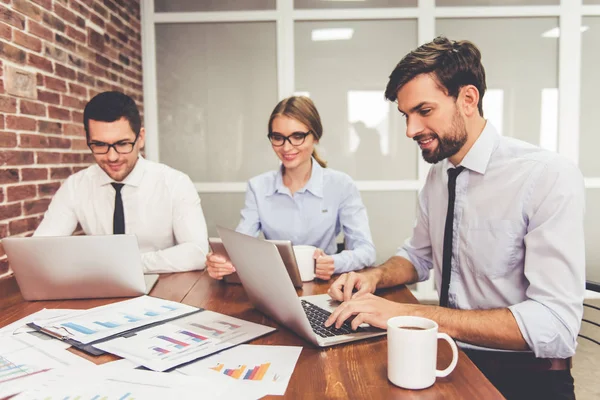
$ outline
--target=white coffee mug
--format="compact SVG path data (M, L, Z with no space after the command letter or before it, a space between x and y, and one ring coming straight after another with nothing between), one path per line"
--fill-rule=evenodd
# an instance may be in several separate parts
M302 281L305 282L314 280L315 276L315 263L314 254L316 247L308 245L298 245L293 247L294 252L296 260Z
M450 374L456 366L458 359L458 351L456 345L450 336L444 333L438 333L438 323L427 318L408 316L391 317L387 322L388 352L388 378L393 384L406 389L421 389L429 387L434 383L437 377L444 377ZM449 343L452 349L453 357L449 366L441 371L436 369L438 339L444 339Z

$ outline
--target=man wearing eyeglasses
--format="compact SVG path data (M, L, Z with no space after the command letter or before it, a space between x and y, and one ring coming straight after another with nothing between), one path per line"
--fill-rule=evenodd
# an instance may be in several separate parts
M133 234L137 236L145 272L179 272L203 268L208 247L206 225L198 194L190 178L185 174L165 165L146 160L139 154L145 143L145 133L137 106L132 98L120 92L112 91L98 94L86 106L84 112L84 124L88 145L97 163L69 177L57 192L51 202L42 222L35 232L34 236L62 236L71 235L79 223L86 235Z

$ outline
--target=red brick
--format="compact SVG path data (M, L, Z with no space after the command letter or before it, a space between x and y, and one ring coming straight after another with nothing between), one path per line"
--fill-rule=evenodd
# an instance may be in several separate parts
M38 37L49 41L53 41L54 36L51 30L32 20L27 20L27 31L34 35Z
M105 27L105 22L102 18L95 14L91 14L91 22L100 27L103 28Z
M96 64L90 62L89 64L88 62L88 70L93 76L100 77L104 77L105 75L106 69Z
M9 115L6 119L6 124L8 129L17 130L36 131L36 120L31 118Z
M0 220L5 220L15 218L21 216L22 212L21 206L20 202L15 204L5 205L0 206Z
M58 47L52 45L45 42L44 45L44 54L49 58L62 62L67 62L68 58L68 55L66 51Z
M40 197L51 196L55 194L56 192L60 187L60 183L58 182L51 182L53 183L39 184L38 187L38 193Z
M37 217L31 217L29 218L12 221L9 224L9 234L11 236L33 231L37 228L39 221Z
M32 3L28 0L13 0L13 8L16 10L37 21L42 21L42 11L39 7Z
M52 0L31 0L34 2L50 11L52 11Z
M69 83L69 90L71 94L73 94L84 97L87 97L87 89L83 86L76 84L73 83Z
M46 106L43 104L22 99L20 101L20 113L23 114L33 115L40 116L46 116Z
M0 38L5 39L8 41L10 41L12 36L12 28L8 25L0 22Z
M82 158L80 153L61 153L61 163L70 164L74 164L81 163Z
M46 25L53 29L60 31L60 32L64 32L66 26L64 22L59 18L55 16L51 13L45 12L43 16L43 20Z
M53 67L52 63L49 59L30 53L29 52L27 60L27 64L35 68L43 70L52 73L53 71Z
M54 77L45 76L44 78L45 86L50 89L53 90L62 92L66 92L67 88L65 80L61 79L53 78Z
M87 145L87 140L83 139L72 139L71 141L71 145L73 150L89 150L88 143Z
M17 28L23 30L25 25L25 18L21 15L15 12L0 5L0 21L4 22Z
M57 93L50 92L46 91L38 90L38 100L47 103L59 105L60 103L60 95Z
M49 117L53 119L58 119L68 121L72 120L71 119L70 111L66 109L53 106L48 106L48 109Z
M0 148L12 148L16 147L17 141L17 137L15 133L13 132L6 132L0 131Z
M67 36L73 39L82 43L86 43L87 37L85 32L84 34L84 32L67 25L66 32Z
M71 40L65 36L57 33L55 35L55 42L68 49L72 51L76 50L76 43Z
M5 258L0 259L0 275L2 275L9 272L10 269L8 260L5 256ZM2 224L0 227L1 237L5 237L8 236L8 229L6 224Z
M60 134L62 133L62 123L58 122L50 121L39 120L39 132L43 133Z
M24 33L18 30L15 30L14 35L13 42L18 45L22 46L34 51L39 52L42 50L42 43L40 39L30 35Z
M73 169L73 173L76 173L82 170L89 168L88 166L74 166Z
M1 186L0 189L0 203L4 201L4 190ZM5 236L0 236L0 237L4 237Z
M83 126L80 124L65 124L67 123L63 124L63 132L65 135L76 136L81 136L85 135L85 131Z
M37 73L36 76L36 82L37 86L43 86L44 82L44 75L40 74L42 73Z
M80 72L78 72L77 75L77 80L78 82L86 84L90 86L94 86L95 84L95 79L91 76L87 74ZM90 97L92 97L91 95L90 93Z
M83 112L75 111L73 111L72 114L72 121L79 124L83 124ZM90 92L90 97L92 97L91 94ZM82 134L84 133L82 130Z
M59 168L52 168L50 172L50 179L65 179L71 175L73 170L69 167L61 167Z
M34 185L21 185L17 186L11 186L7 188L7 202L19 201L21 200L35 198L37 193L36 186Z
M71 140L66 138L49 137L49 143L48 147L51 148L60 148L67 149L71 147Z
M60 161L61 157L61 153L53 152L37 152L37 164L58 164Z
M70 9L78 13L85 18L89 18L91 13L89 9L85 6L79 2L75 0L70 0L69 3ZM89 6L94 3L91 0L88 5Z
M32 151L10 151L0 151L0 165L4 166L5 165L28 165L33 164L34 157Z
M48 170L45 168L23 168L21 171L21 181L42 181L48 179Z
M15 113L16 111L16 100L14 97L4 96L0 96L0 112L9 113Z
M57 63L55 66L55 71L58 76L72 80L76 80L76 73L74 69L69 68Z
M28 201L24 202L23 206L24 214L29 215L45 213L49 205L51 200L46 198L47 199L43 199Z
M62 95L62 105L66 107L80 109L78 110L83 110L86 104L86 102L77 98L65 95Z
M20 134L20 142L19 147L24 148L47 148L49 145L49 141L47 137L43 135L37 134Z
M92 153L84 153L86 154L82 154L82 162L84 163L91 164L95 163L95 159Z
M85 60L76 56L72 54L68 54L68 61L69 65L76 67L76 68L85 69L87 64L86 64Z
M77 24L76 23L77 18L75 14L68 10L68 9L57 3L55 3L54 8L55 14L59 17L64 21L69 22L73 24Z
M90 47L101 52L104 52L105 48L105 40L104 36L100 33L94 30L95 29L88 28L87 30L88 42L87 42Z
M15 168L4 168L4 167L0 169L0 184L13 183L15 183L19 181L19 170Z
M5 127L4 115L0 114L0 129L4 129Z
M16 63L23 64L26 59L26 53L22 50L16 47L4 42L0 42L0 58L15 62Z

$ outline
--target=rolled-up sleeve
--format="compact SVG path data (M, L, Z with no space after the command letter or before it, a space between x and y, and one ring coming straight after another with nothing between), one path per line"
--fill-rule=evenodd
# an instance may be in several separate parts
M427 185L419 192L418 201L417 217L413 229L413 235L405 241L403 246L398 249L396 255L404 258L410 261L414 267L417 273L419 282L427 280L433 266L432 259L432 250L429 232L429 226L427 210Z
M583 177L577 168L565 162L557 165L553 164L546 166L537 179L526 212L529 218L528 231L524 239L526 250L524 273L529 285L526 291L527 300L509 307L515 318L525 340L537 357L548 358L566 358L575 354L576 342L583 313L583 302L585 291L585 253L583 220L585 206Z
M338 214L339 221L344 233L346 250L332 256L334 260L335 272L340 273L356 270L371 266L375 263L376 253L371 234L366 208L363 203L359 191L354 182L349 182L349 186L347 190L347 195L342 202Z

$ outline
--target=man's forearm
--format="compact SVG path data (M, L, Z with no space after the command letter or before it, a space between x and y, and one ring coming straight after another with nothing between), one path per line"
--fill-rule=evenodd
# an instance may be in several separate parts
M521 333L513 314L507 308L486 310L459 310L433 306L414 305L410 311L410 315L420 316L434 320L439 324L440 331L448 334L457 340L486 347L514 350L528 350L529 348Z
M391 287L404 284L410 284L415 282L419 279L417 273L414 267L410 261L402 257L394 256L381 265L366 271L367 274L371 274L376 280L378 289Z

